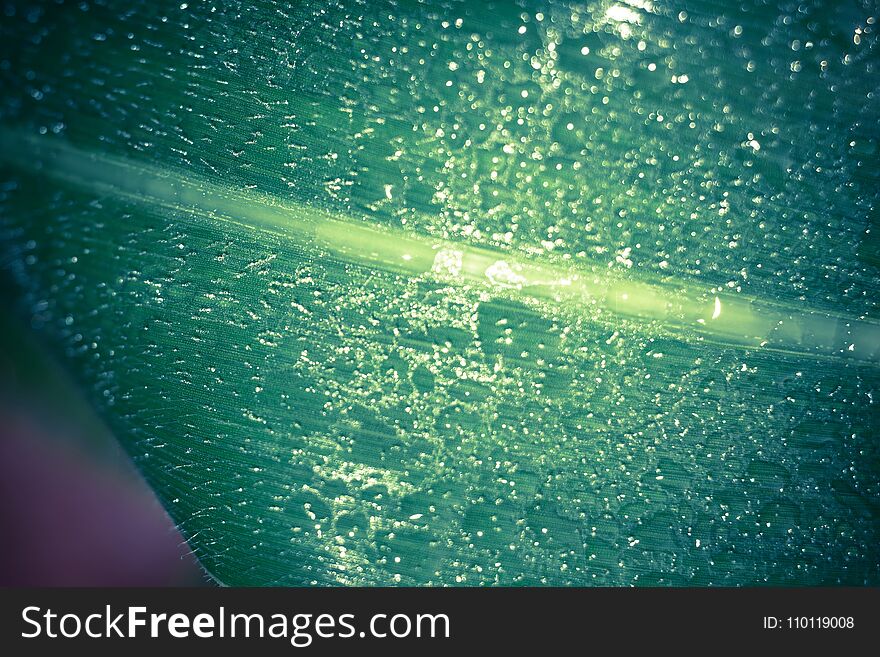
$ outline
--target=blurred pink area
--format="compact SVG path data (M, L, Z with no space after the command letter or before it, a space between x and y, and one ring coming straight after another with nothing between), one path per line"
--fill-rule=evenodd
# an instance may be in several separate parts
M130 463L122 458L98 458L76 443L27 412L0 408L0 586L139 586L204 585L206 580L183 539L152 493Z

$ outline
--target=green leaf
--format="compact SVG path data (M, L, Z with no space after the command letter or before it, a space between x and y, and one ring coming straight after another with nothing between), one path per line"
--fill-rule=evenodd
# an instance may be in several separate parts
M277 4L198 6L163 4L18 9L2 27L0 266L9 286L6 302L58 356L140 468L210 574L227 584L877 584L878 448L873 436L880 336L876 315L877 115L874 29L863 10L811 6L781 22L775 6L723 10L707 3L614 3L427 7L417 4L306 8Z

